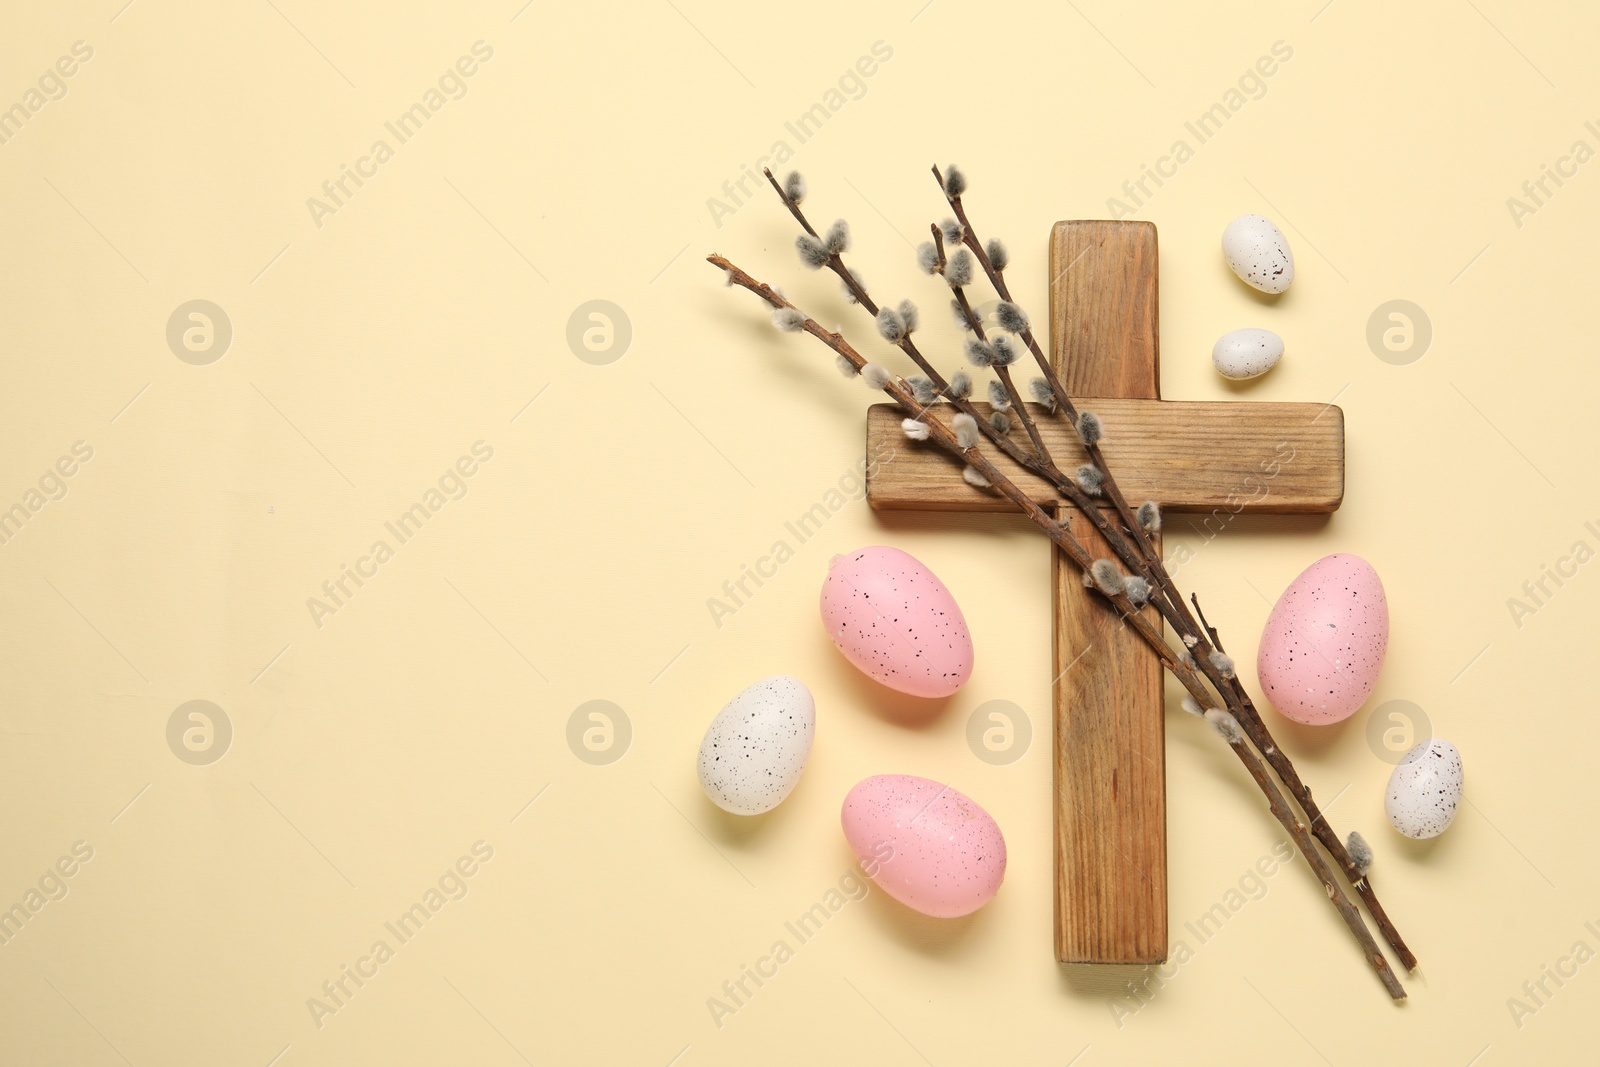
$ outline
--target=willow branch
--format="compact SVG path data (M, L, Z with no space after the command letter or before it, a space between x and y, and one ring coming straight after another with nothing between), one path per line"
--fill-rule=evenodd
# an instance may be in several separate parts
M1335 876L1304 824L1297 818L1255 751L1245 743L1233 716L1216 711L1217 718L1208 717L1267 798L1269 809L1291 836L1323 886L1327 896L1361 947L1364 956L1393 999L1404 999L1406 994L1360 915L1336 883ZM968 444L939 418L923 418L927 410L917 402L912 388L900 377L887 377L881 389L925 428L929 439L969 465L1046 533L1086 576L1093 576L1094 559L1065 525L1048 514L982 453L976 433ZM1157 624L1152 623L1118 585L1108 588L1099 585L1100 592L1197 701L1209 702L1208 691L1202 677L1168 646ZM776 309L800 310L786 298L716 254L707 260L725 272L729 283L750 290ZM817 337L861 373L868 361L837 332L825 330L803 311L800 329Z
M1168 573L1158 549L1134 516L1097 444L1088 444L1085 449L1104 477L1102 488L1139 548L1145 574L1156 590L1152 600L1190 648L1197 666L1205 673L1251 740L1263 754L1307 816L1316 835L1365 904L1384 937L1408 971L1416 968L1417 960L1383 908L1370 881L1351 856L1346 845L1323 816L1309 789L1272 735L1242 684L1214 660L1213 649L1221 653L1214 631L1197 623ZM969 220L961 196L949 194L945 179L936 165L932 171L962 231L963 242L979 262L1000 299L1015 304L1002 270L993 263ZM1030 324L1019 334L1042 370L1063 414L1076 423L1078 414L1036 338Z

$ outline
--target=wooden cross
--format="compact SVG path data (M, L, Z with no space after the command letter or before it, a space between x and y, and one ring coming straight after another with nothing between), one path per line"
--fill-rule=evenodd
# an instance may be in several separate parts
M1053 363L1067 393L1103 417L1107 462L1131 504L1153 498L1168 515L1197 512L1196 529L1211 537L1239 514L1327 513L1339 507L1343 493L1343 414L1336 406L1311 403L1172 402L1160 400L1156 229L1150 222L1070 221L1055 224L1050 241L1050 340ZM1053 552L1055 952L1060 962L1157 963L1167 956L1163 669L1153 653L1090 591L1063 552ZM936 449L905 448L899 410L880 404L868 412L868 456L892 448L893 460L869 468L868 497L871 507L888 510L1009 511L1009 501L966 484L948 456ZM1040 480L994 452L995 462L1040 504L1055 504L1093 557L1113 555L1092 525ZM1083 461L1082 449L1066 421L1039 411L1039 428L1059 466L1070 471Z

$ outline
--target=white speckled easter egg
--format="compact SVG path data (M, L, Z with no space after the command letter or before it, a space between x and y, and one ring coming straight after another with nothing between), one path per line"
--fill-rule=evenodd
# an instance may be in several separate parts
M878 545L835 557L821 591L821 614L830 638L851 663L880 683L913 696L933 698L954 694L967 680L973 668L973 645L964 617L946 586L917 559L898 549Z
M1294 277L1294 260L1288 243L1282 232L1271 220L1257 214L1245 214L1229 222L1222 237L1222 251L1230 268L1246 283L1263 292L1279 295L1290 286Z
M1452 823L1460 802L1464 779L1463 768L1459 752L1451 742L1435 738L1409 751L1391 773L1385 797L1385 811L1393 825L1402 835L1419 840L1437 837Z
M997 824L977 803L947 785L921 777L891 774L870 777L857 784L846 797L840 814L844 833L863 870L889 895L921 913L940 918L958 917L976 911L994 896L1003 880L1007 859L1005 841Z
M814 730L814 700L807 688L795 678L779 675L756 682L735 696L715 717L705 733L698 754L699 779L707 796L722 809L737 815L755 815L769 811L783 801L798 783L811 749Z
M1383 586L1372 566L1358 556L1338 552L1312 564L1288 586L1270 613L1260 642L1257 661L1258 679L1269 701L1284 715L1299 722L1315 725L1337 722L1349 717L1365 702L1376 682L1385 657L1388 634L1388 610Z
M1213 364L1224 377L1236 380L1250 379L1262 375L1276 365L1284 353L1284 343L1278 335L1265 329L1245 328L1226 333L1216 342L1212 355Z

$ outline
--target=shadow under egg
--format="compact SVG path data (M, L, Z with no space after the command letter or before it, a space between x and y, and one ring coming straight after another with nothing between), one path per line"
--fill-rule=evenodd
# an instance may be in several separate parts
M943 918L926 915L894 898L875 881L869 881L870 889L864 902L874 925L883 930L900 946L921 956L933 959L947 958L957 954L971 941L974 932L986 924L985 915L995 904L993 899L975 911L961 917Z
M768 811L752 815L736 814L723 809L701 791L701 800L707 831L717 844L744 852L754 852L768 837L785 832L781 829L799 816L790 814L799 808L793 799L803 786L804 778L802 773L801 780L784 800Z
M825 633L821 639L826 642L830 651L830 672L850 694L855 705L866 709L874 716L895 725L916 729L929 728L940 719L959 692L943 697L925 698L899 692L868 676L846 660Z

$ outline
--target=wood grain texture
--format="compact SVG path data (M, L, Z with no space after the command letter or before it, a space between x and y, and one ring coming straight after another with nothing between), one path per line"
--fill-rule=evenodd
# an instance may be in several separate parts
M1159 394L1158 275L1157 233L1153 223L1083 220L1058 222L1052 229L1050 244L1050 350L1060 380L1069 396L1157 399Z
M1080 574L1063 552L1052 551L1054 625L1054 935L1057 960L1074 963L1153 963L1165 960L1168 946L1166 862L1164 708L1161 664L1104 599L1083 588ZM1051 355L1057 374L1072 397L1082 396L1107 427L1102 449L1127 498L1164 500L1210 467L1207 446L1238 423L1226 404L1213 411L1200 439L1179 443L1185 428L1203 421L1192 404L1176 410L1159 402L1159 383L1156 230L1150 223L1082 221L1057 223L1051 234ZM1065 506L1058 511L1093 558L1112 555L1088 519ZM1230 436L1228 452L1254 453L1265 442L1256 426L1242 438ZM1168 426L1140 424L1145 412L1176 415ZM1231 462L1251 466L1261 457L1234 455ZM1237 467L1212 486L1226 485L1238 472ZM1116 411L1110 397L1129 405Z
M1080 403L1100 415L1105 427L1104 451L1129 501L1158 500L1168 512L1326 513L1339 508L1343 493L1343 412L1335 406L1307 403L1180 402L1086 398ZM868 414L868 456L889 457L869 466L867 494L872 507L884 510L1015 511L1006 498L971 487L960 478L960 465L940 449L908 443L899 427L904 414L892 405L874 405ZM1045 443L1065 470L1082 461L1082 448L1065 420L1033 408ZM1046 483L995 452L990 458L1041 505L1060 500ZM936 410L937 417L947 419L953 412Z
M1052 572L1054 613L1055 709L1053 761L1054 799L1054 930L1056 959L1070 963L1157 963L1167 958L1167 925L1163 684L1161 663L1099 596L1084 588L1077 570L1058 550ZM1112 554L1091 523L1074 512L1066 517L1075 536L1096 557ZM1145 608L1146 617L1161 626L1154 608Z

